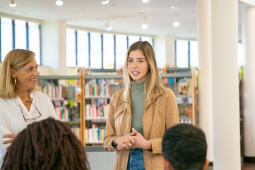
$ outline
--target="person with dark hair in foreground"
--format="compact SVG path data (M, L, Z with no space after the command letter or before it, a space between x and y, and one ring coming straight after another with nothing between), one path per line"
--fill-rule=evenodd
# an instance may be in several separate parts
M48 118L39 122L35 122L27 126L27 128L20 132L8 150L4 159L2 170L77 170L79 169L86 170L90 169L89 166L84 148L76 136L72 133L70 128L65 124L59 121L52 118Z
M164 135L162 143L163 163L166 170L205 170L210 162L206 159L207 151L207 145L206 138L204 132L200 129L190 124L178 124L168 129Z

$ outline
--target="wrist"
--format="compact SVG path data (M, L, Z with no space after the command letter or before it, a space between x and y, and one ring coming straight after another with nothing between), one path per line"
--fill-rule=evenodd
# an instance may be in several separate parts
M148 139L147 141L144 149L152 149L152 145L150 141Z
M116 140L117 137L115 137L112 141L112 145L115 147L117 147L118 144L117 144L115 140Z

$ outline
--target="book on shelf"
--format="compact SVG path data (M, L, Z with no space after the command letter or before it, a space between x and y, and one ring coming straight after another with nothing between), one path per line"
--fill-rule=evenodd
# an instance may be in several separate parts
M92 99L87 102L91 104L86 104L85 109L85 117L88 118L102 118L106 119L108 117L109 107L108 100L106 99Z
M175 95L180 96L178 95L185 96L192 96L191 81L191 79L189 78L183 79L179 79L175 81L177 82L174 82L174 78L167 78L167 82L165 83L164 83L166 87L171 89L174 93Z
M78 139L81 140L80 135L80 128L76 127L72 127L71 130Z
M125 87L124 86L124 85L114 81L115 80L107 79L93 79L85 84L85 97L93 96L98 97L96 96L104 97L108 97L112 95L117 91Z
M78 99L80 94L80 88L75 86L76 83L77 85L78 80L67 80L63 82L62 80L62 82L63 84L55 83L52 81L49 82L44 80L40 80L39 83L40 88L41 86L41 91L45 94L52 100L59 100L74 99ZM66 85L63 85L64 83Z
M188 105L179 104L177 105L178 109L180 118L181 117L188 118L192 118L193 116L193 114L192 105Z
M189 119L185 118L181 119L183 118L180 118L180 123L183 123L192 124L192 119L190 117Z
M54 107L58 118L60 118L58 119L65 122L72 121L74 119L79 119L80 117L80 106L79 108L80 103L76 102L68 101L52 101Z
M86 137L86 143L102 143L104 139L105 133L105 127L99 127L93 124L92 127L93 128L87 128L85 133Z

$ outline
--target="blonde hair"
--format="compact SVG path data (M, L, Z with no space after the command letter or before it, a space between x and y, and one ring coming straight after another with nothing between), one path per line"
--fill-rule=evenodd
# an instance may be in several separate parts
M124 74L125 92L124 90L125 95L126 95L130 87L132 79L129 74L128 71L128 58L130 54L131 50L132 51L140 50L143 54L145 57L145 58L149 65L149 69L146 75L146 79L144 83L145 95L145 100L149 101L155 91L160 91L162 94L167 95L167 91L169 91L169 89L165 87L160 76L157 65L154 51L152 46L146 41L138 41L130 46L127 53L125 61L124 70Z
M11 75L11 68L17 71L25 66L35 57L35 53L31 51L27 50L20 49L16 49L11 51L6 55L6 56L3 63L2 62L0 77L0 98L10 99L11 98L18 97L17 93L16 95L15 92L15 80ZM30 93L33 91L37 91L38 89L36 86L28 91Z

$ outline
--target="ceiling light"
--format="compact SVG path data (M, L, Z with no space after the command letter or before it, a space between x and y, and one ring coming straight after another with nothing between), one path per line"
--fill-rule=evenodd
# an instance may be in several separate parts
M15 7L17 5L14 0L10 0L10 5L9 3L10 7Z
M143 24L142 27L143 29L147 29L148 27L148 25L147 24Z
M63 5L63 1L61 0L57 0L56 3L56 5L61 6Z
M81 15L85 15L87 14L83 12L79 12L76 14Z
M109 2L109 0L102 0L102 4L108 4Z
M174 27L179 27L180 23L179 25L178 15L176 13L175 18L173 24Z
M148 27L148 25L146 23L146 17L144 17L144 22L142 26L143 29L147 29Z
M109 25L109 20L107 20L107 23L105 25L107 31L109 31L113 28Z
M173 25L174 27L178 27L179 26L179 22L174 22Z
M173 6L171 6L170 9L179 9L179 7Z
M149 0L141 0L145 3L149 2Z

